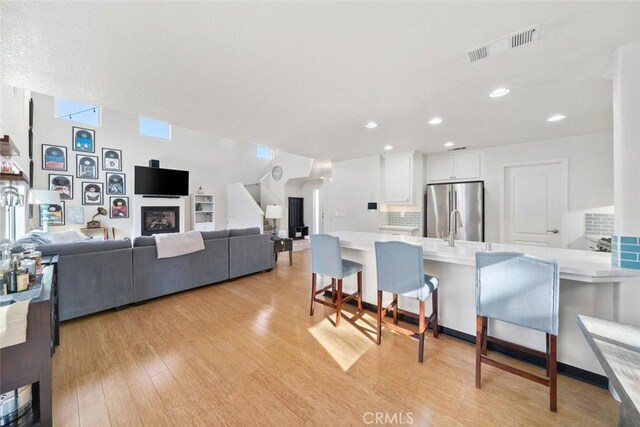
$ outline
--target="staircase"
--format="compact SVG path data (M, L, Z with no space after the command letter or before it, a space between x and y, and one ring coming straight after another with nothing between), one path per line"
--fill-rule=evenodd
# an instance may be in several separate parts
M254 184L245 184L244 186L247 191L261 208L264 212L266 210L266 206L262 206L261 199L261 186L259 182ZM263 234L273 234L273 219L268 219L263 217Z

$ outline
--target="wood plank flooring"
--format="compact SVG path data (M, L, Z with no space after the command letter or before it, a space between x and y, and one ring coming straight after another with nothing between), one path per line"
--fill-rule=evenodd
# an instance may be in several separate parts
M443 335L438 339L426 338L424 364L417 363L417 341L385 330L381 346L375 346L375 316L368 312L356 318L350 305L339 329L333 328L333 311L318 304L313 318L309 316L310 284L310 251L294 252L294 266L289 268L288 257L281 257L275 270L158 299L139 306L99 314L63 323L61 333L62 342L53 359L53 412L55 426L100 426L355 425L408 424L437 426L482 425L616 425L619 407L607 391L560 375L558 414L548 411L548 389L491 367L483 366L483 389L474 388L474 346ZM518 365L536 372L537 368Z

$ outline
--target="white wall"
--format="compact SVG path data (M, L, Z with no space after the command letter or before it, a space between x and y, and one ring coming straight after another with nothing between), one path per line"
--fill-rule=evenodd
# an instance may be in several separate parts
M589 248L584 237L584 213L589 212L613 212L613 143L611 132L600 133L497 147L485 150L481 167L485 188L485 224L486 242L500 242L500 181L501 167L505 165L536 160L563 158L568 158L568 240L570 248L583 249Z
M378 211L367 211L367 201L381 201L381 165L379 156L368 157L332 163L331 203L332 231L341 231L345 230L358 231L378 232Z
M102 109L102 126L95 128L96 154L102 160L101 147L121 149L123 153L123 171L126 175L126 195L133 201L134 165L148 166L148 159L158 159L162 168L190 170L190 193L194 193L201 185L205 193L216 194L216 229L226 229L226 210L225 185L232 182L255 183L263 176L268 167L269 160L257 158L255 145L193 131L172 125L172 140L168 141L140 136L138 132L138 115ZM66 202L66 206L81 206L81 182L88 180L75 178L75 162L77 152L71 150L72 126L93 127L54 118L54 97L33 93L35 108L34 137L34 189L45 189L48 185L48 174L56 172L41 170L41 144L61 145L67 147L69 169L65 174L74 175L74 199ZM131 236L134 232L132 211L129 219L117 219L101 218L103 225L116 228L117 237ZM95 206L86 206L85 211L85 220L91 217L96 210ZM52 231L81 227L68 225L64 227L51 227ZM100 165L99 181L104 182L106 177ZM19 148L26 153L27 145ZM108 197L105 197L105 207L108 207Z

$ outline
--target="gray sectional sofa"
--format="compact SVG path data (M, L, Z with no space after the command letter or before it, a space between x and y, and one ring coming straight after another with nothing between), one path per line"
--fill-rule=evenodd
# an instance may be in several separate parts
M205 250L177 257L158 259L154 237L137 237L132 243L129 239L38 245L44 255L59 254L58 273L58 287L60 320L66 320L193 288L223 281L273 268L273 247L269 235L260 234L259 228L202 232Z

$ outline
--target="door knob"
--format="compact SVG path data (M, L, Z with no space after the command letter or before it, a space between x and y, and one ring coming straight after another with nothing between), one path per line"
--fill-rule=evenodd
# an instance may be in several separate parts
M559 232L559 230L557 229L551 229L553 230L548 230L546 231L554 234L558 234Z

